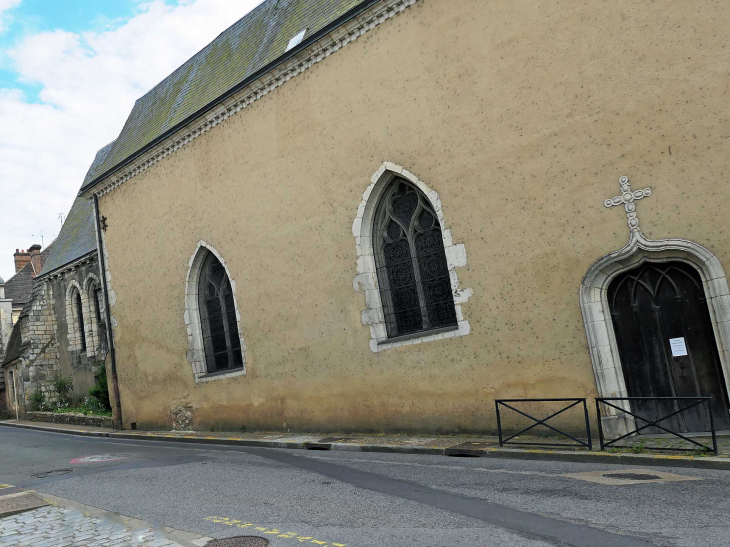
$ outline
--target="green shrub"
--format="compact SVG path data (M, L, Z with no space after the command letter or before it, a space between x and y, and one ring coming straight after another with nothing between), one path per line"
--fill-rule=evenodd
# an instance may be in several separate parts
M96 384L89 390L89 395L98 402L101 407L105 410L110 411L111 407L106 370L105 364L102 364L98 375Z
M57 409L52 411L56 413L65 414L71 413L74 414L81 414L89 416L112 416L111 410L104 409L98 401L98 400L93 397L86 397L83 402L75 406L62 406L59 404Z
M69 406L71 402L71 395L73 388L73 381L72 377L66 377L60 376L54 380L53 385L54 389L58 395L60 404L62 405Z
M44 411L46 408L46 403L45 394L41 391L37 391L32 394L30 398L30 402L33 407L36 411Z

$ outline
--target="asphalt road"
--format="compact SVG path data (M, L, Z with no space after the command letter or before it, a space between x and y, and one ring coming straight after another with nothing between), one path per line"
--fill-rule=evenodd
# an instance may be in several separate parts
M133 517L218 538L236 535L265 535L274 547L302 545L365 547L530 546L565 545L599 547L730 545L730 472L690 469L640 468L641 474L668 473L695 480L663 481L614 485L591 482L564 474L597 472L596 477L627 470L624 466L510 460L211 446L80 437L0 427L0 482L25 487ZM120 458L110 461L76 462L80 458L99 455Z

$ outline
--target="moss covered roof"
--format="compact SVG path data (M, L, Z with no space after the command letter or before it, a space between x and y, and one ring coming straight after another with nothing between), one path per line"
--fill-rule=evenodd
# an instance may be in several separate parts
M85 181L82 192L95 184L100 177L121 164L154 141L188 120L247 79L283 56L290 39L306 28L305 40L342 18L360 5L372 3L366 0L267 0L222 33L213 41L136 102L121 132L104 161L90 180Z
M77 197L65 220L59 235L53 243L53 247L49 255L44 262L40 276L47 274L70 263L79 258L97 249L93 210L93 203L88 199ZM98 173L100 168L114 144L113 142L98 151L93 162L88 171L84 180L84 184L92 179Z

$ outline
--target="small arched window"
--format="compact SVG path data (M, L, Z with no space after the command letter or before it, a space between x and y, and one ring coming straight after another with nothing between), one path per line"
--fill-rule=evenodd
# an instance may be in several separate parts
M92 281L89 285L88 290L88 294L91 312L93 315L92 319L96 322L97 328L100 328L101 322L101 310L99 297L100 289L95 281Z
M458 323L440 225L436 214L427 198L418 188L401 178L395 178L384 191L374 217L374 247L380 293L389 338L420 332L451 327L456 328Z
M198 302L206 367L208 373L223 371L243 367L243 360L240 337L238 331L235 305L230 281L224 267L213 253L208 252L201 268L198 287Z
M82 352L85 352L87 349L85 328L83 312L83 308L81 296L80 292L76 290L73 297L74 301L75 311L77 320L79 341L80 347Z

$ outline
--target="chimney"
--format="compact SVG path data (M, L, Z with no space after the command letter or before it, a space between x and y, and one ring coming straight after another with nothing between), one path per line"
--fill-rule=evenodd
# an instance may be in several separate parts
M41 245L37 244L33 244L28 250L30 258L29 258L32 265L33 274L31 275L35 278L38 274L39 275L42 269L41 256Z
M21 250L16 249L16 251L13 256L14 256L15 266L15 273L18 272L30 262L30 254L24 250L20 251Z

